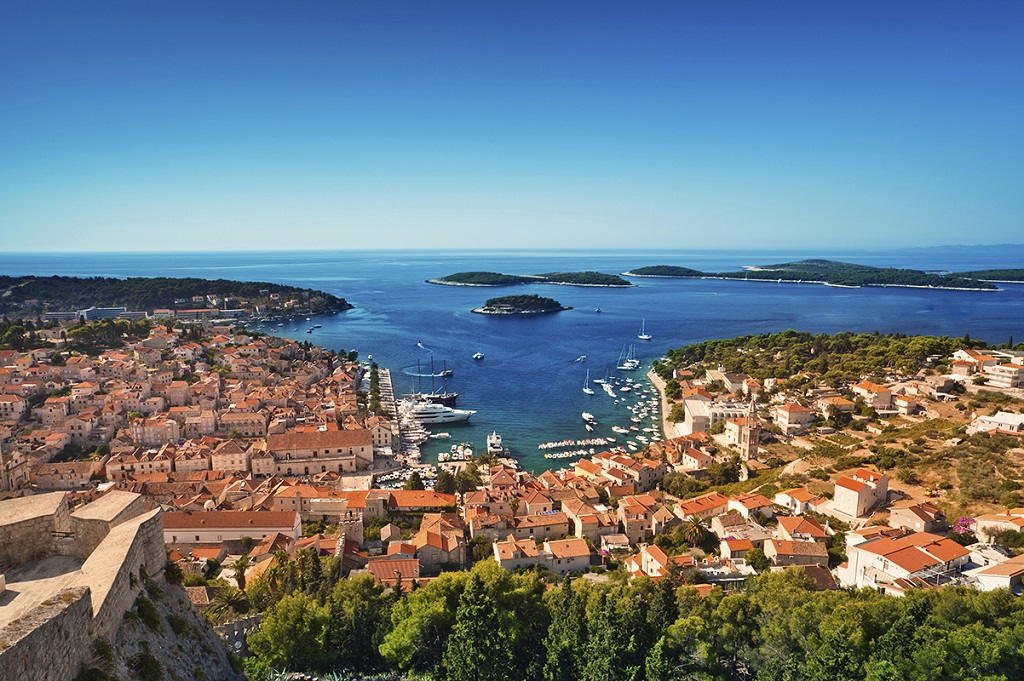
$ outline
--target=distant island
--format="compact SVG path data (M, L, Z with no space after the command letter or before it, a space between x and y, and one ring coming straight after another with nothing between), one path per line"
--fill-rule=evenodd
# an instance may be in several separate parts
M559 302L551 298L543 297L534 294L499 297L487 300L484 306L471 310L475 313L481 314L500 315L544 314L573 309L570 307L562 306Z
M138 277L120 279L108 277L26 276L0 276L0 313L14 317L24 318L56 313L75 313L92 308L123 308L127 311L173 313L179 310L227 310L249 314L331 314L353 308L346 300L323 291L265 282L243 282L224 279L209 280L198 278Z
M892 268L882 268L821 259L809 259L800 261L755 267L746 267L738 272L710 273L683 267L662 265L639 268L623 273L624 276L685 278L712 278L813 283L844 287L885 286L968 290L998 290L988 278L979 276L982 272L939 274L910 269ZM1024 270L990 270L983 273L1001 281L1024 281Z
M1024 269L992 269L988 270L981 270L962 272L957 273L958 276L992 282L1024 282Z
M591 271L579 272L560 272L532 275L511 275L494 272L475 271L455 273L444 277L427 280L427 283L454 286L510 286L536 283L582 286L615 287L630 287L634 285L620 276Z

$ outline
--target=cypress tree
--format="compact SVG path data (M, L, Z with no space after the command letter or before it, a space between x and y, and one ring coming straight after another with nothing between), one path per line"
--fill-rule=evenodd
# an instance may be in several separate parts
M502 629L495 601L488 592L480 576L473 573L460 599L455 622L447 642L442 661L446 671L445 678L451 681L511 681L514 661L509 643Z
M583 661L581 656L586 647L587 637L585 604L584 600L573 587L571 580L567 580L559 589L552 594L550 609L552 619L544 644L547 654L547 658L543 671L544 681L574 681L581 677Z

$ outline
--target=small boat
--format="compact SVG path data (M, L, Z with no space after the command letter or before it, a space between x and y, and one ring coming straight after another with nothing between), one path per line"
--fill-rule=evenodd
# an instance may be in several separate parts
M603 310L599 307L598 306L595 310L595 313L601 313L602 311Z
M586 426L585 427L588 432L593 432L594 429L593 426L588 423L584 425Z
M577 362L581 362L586 361L587 357L586 355L581 355L574 361Z
M484 354L481 352L477 352L472 355L473 360L481 360L484 358Z
M592 423L596 423L595 418L591 413L587 412L582 412L581 416L584 420L589 422Z
M487 436L487 453L499 455L503 453L504 449L503 447L501 435L497 434L496 431L492 431L492 433Z
M589 370L588 368L585 381L583 385L582 391L586 394L590 395L594 395L595 391L589 387Z
M645 320L642 320L642 323L640 332L638 335L638 339L643 340L652 340L652 335L646 333L645 328Z

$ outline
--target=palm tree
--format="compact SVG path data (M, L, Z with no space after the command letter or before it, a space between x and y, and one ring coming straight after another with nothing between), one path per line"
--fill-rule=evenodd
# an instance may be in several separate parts
M693 515L684 523L682 530L683 536L690 546L698 546L705 540L709 533L706 521L700 517Z
M248 601L244 593L238 589L228 586L219 590L214 597L212 605L212 610L219 614L227 613L229 611L241 614L247 612L249 608Z
M241 556L231 564L231 567L234 571L234 577L240 591L244 592L246 585L246 571L249 566L249 562L247 556Z

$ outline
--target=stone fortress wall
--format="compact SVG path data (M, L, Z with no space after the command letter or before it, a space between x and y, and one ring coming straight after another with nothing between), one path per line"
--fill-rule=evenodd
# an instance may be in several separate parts
M143 587L142 575L158 576L166 562L160 509L145 512L142 496L116 490L71 513L65 493L45 494L0 502L0 571L8 576L5 592L0 593L0 681L35 679L42 681L68 681L75 678L96 637L111 638ZM72 562L53 567L59 555Z

